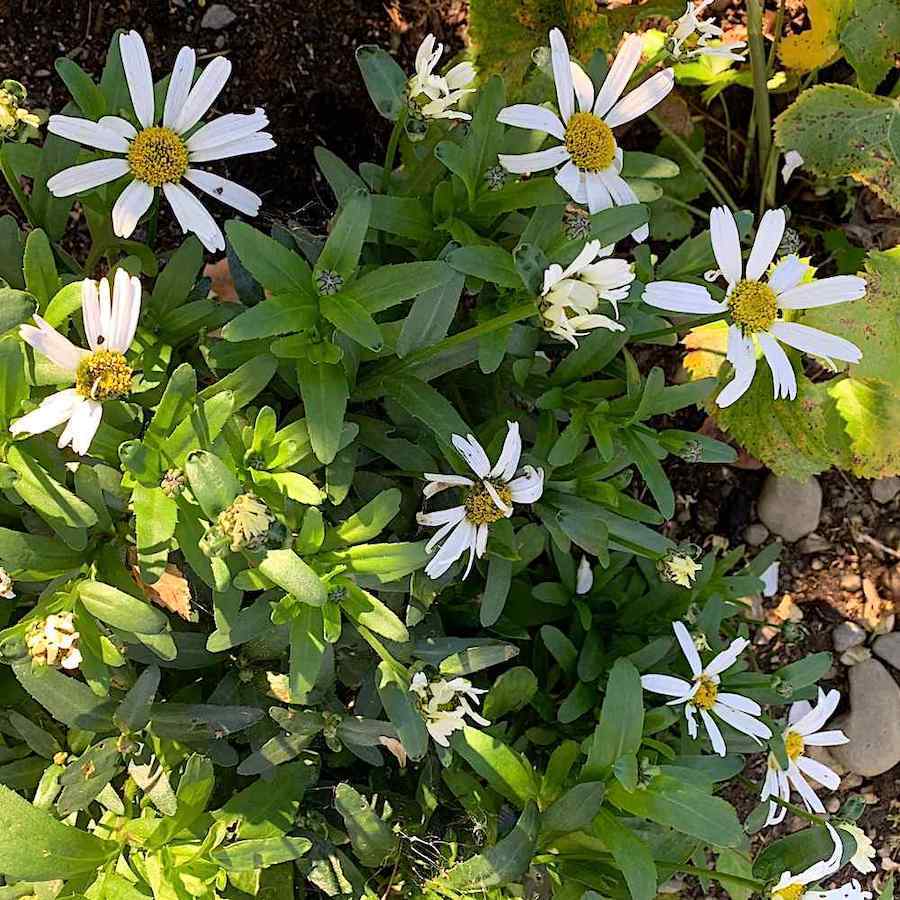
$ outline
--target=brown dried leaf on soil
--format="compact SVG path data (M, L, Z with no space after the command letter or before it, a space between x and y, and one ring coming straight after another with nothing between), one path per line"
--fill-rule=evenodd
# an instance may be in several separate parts
M140 576L140 569L136 566L132 566L132 574L137 584L141 587L148 599L163 608L178 615L186 621L197 622L198 616L191 604L191 593L189 584L179 568L173 564L169 563L162 577L156 582L152 584L145 583Z

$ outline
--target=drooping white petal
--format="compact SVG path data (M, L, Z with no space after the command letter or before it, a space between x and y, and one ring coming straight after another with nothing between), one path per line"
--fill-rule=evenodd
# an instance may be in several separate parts
M780 340L801 351L822 357L856 363L863 357L858 347L848 340L800 323L778 321L771 326L770 333Z
M587 242L572 262L561 272L558 280L565 279L578 274L594 259L601 250L601 242L598 240L592 240Z
M501 166L509 172L520 174L542 171L556 166L569 160L569 153L565 146L561 144L555 147L531 153L514 155L500 154L498 158Z
M473 483L472 479L464 476L456 475L449 475L430 473L425 473L423 476L427 483L423 489L423 495L426 499L451 487L462 486L472 487Z
M506 125L545 132L563 140L565 136L565 127L554 112L544 107L531 104L515 104L502 109L497 117L497 121Z
M835 712L840 701L840 693L836 690L830 690L826 693L819 688L816 705L810 709L798 720L793 725L793 729L805 737L818 731L822 728Z
M218 96L230 76L232 67L231 62L223 57L217 57L206 67L192 87L178 115L173 129L181 135L194 126L208 110Z
M87 119L62 115L52 115L48 122L48 131L63 138L94 148L112 152L127 153L129 146L128 141L119 133L98 123Z
M193 134L186 142L186 147L191 154L247 138L256 133L261 131L268 125L269 121L263 109L257 107L252 114L239 114L231 113L220 117L204 125Z
M113 232L120 237L127 238L131 237L141 217L149 208L153 200L154 190L150 185L135 178L126 186L117 199L112 210Z
M713 300L707 288L702 285L671 281L656 281L647 285L642 296L643 301L649 305L668 311L682 313L716 314L726 312L727 305Z
M253 192L242 186L221 176L201 170L190 168L184 174L185 180L224 203L251 217L257 215L262 202L261 198Z
M427 542L425 548L426 553L431 553L434 548L440 543L459 522L465 516L465 510L462 506L462 512L455 518L441 525Z
M513 511L513 507L505 502L500 496L497 490L489 480L485 480L483 484L495 506L507 517L511 516Z
M728 343L727 358L735 368L734 377L718 395L716 401L717 405L721 408L725 408L741 397L751 385L755 374L756 366L756 356L754 346L751 338L743 336L738 328L732 325L728 331Z
M574 89L572 76L570 56L564 36L559 29L555 28L550 31L551 60L559 111L564 123L567 123L574 111Z
M632 76L640 61L642 50L642 41L639 34L631 34L623 43L621 48L617 54L597 95L593 112L602 119L619 99Z
M768 280L768 285L777 296L799 285L810 267L795 254L791 254L783 258L777 263Z
M446 73L445 78L447 85L451 92L460 90L469 87L477 76L477 71L475 67L471 62L464 61L455 65Z
M79 398L80 402L74 406L71 416L57 443L60 449L70 445L73 451L79 455L86 455L101 422L102 414L102 404L91 399Z
M97 187L115 180L124 175L130 170L126 159L112 158L97 160L64 169L47 180L47 188L56 198L68 197Z
M812 865L807 869L795 876L795 880L805 884L813 883L833 874L839 870L843 852L843 844L835 829L826 821L825 826L833 842L833 850L829 857Z
M796 761L797 766L801 772L813 779L824 787L830 790L837 790L841 780L840 776L831 769L823 764L811 758L804 756L800 756Z
M73 387L55 393L44 399L37 408L11 423L9 429L10 433L14 435L25 434L38 434L52 429L68 420L72 413L74 407L83 400Z
M436 579L445 573L449 567L467 551L474 555L476 528L467 518L463 517L446 538L438 551L431 559L425 571L429 578Z
M795 399L797 395L797 386L796 377L790 361L783 349L775 338L764 332L759 332L757 338L772 372L774 391L774 399Z
M576 203L587 204L587 192L584 176L571 160L565 163L555 176L555 180L559 185Z
M225 249L224 236L213 218L197 198L181 185L167 182L163 187L163 191L184 233L194 232L209 252Z
M586 188L588 209L592 215L614 206L614 201L603 174L598 172L585 172L584 177L584 183Z
M759 704L753 700L734 693L726 692L719 692L716 697L720 702L754 716L759 716L762 710Z
M79 363L87 352L71 343L65 336L61 334L40 316L36 313L33 317L38 327L27 324L21 325L19 329L20 337L58 366L73 375Z
M146 48L142 39L137 31L133 31L120 35L119 44L122 63L135 115L145 129L153 125L154 113L154 90L152 73Z
M641 675L641 684L644 689L652 692L683 699L687 697L691 689L691 685L682 679L673 676L653 674Z
M85 332L90 348L95 351L99 346L97 340L100 330L100 317L97 284L91 279L84 279L81 284L82 315Z
M166 95L163 114L163 126L174 130L180 113L186 102L190 91L196 65L196 54L192 48L186 46L181 48L176 58Z
M272 149L277 145L270 134L266 132L258 132L247 137L214 146L207 149L195 151L190 154L190 161L194 163L219 160L266 151Z
M822 813L826 812L824 806L795 763L791 763L787 773L790 783L800 795L803 802L806 807L816 812Z
M417 513L416 518L418 524L425 526L439 526L451 522L455 524L465 513L465 506L457 506L446 509L434 511L427 513L421 512Z
M718 702L713 707L714 712L724 721L737 730L757 740L770 738L772 733L768 726L752 716L742 711Z
M490 477L497 477L506 482L510 481L518 468L521 455L522 443L517 422L507 421L508 430L498 461L490 471Z
M712 248L719 268L729 284L736 284L742 278L742 261L739 234L735 220L730 210L726 206L712 208L710 215L710 228Z
M793 726L802 719L805 715L811 711L812 707L809 701L803 700L795 702L791 705L788 711L788 724ZM818 693L820 698L824 695L820 687Z
M508 483L513 502L523 504L535 503L540 498L543 492L544 473L542 468L535 468L529 465L524 467L521 474Z
M696 739L698 732L698 728L696 720L696 708L689 704L687 704L684 708L685 717L688 728L689 735L692 739Z
M621 206L635 204L640 201L631 187L612 167L603 172L599 173L615 204ZM637 242L644 242L649 236L649 226L645 224L640 226L631 233L631 237Z
M113 312L113 336L110 342L111 348L125 354L130 347L135 335L140 314L142 289L139 278L135 276L128 276L122 268L116 272L115 292Z
M839 275L811 281L787 290L778 297L778 306L783 309L807 309L848 302L862 298L866 292L866 283L864 279L851 275Z
M491 468L489 458L481 445L471 433L464 437L455 434L451 436L451 443L463 457L474 473L480 478L486 478Z
M749 640L742 638L735 638L726 649L717 654L704 670L707 675L714 676L721 674L731 667L749 644Z
M656 106L671 92L675 81L672 69L664 69L651 77L616 103L613 107L603 118L606 124L611 128L627 123L637 118Z
M694 676L699 675L703 669L700 655L688 630L682 622L676 620L673 624L673 628L676 638Z
M591 80L580 64L573 60L571 63L571 72L575 94L578 101L579 110L583 112L591 112L594 101L594 88Z
M746 278L750 280L759 280L768 269L783 238L786 221L784 212L780 209L767 210L759 224L751 252L746 265Z
M698 708L699 714L703 722L712 745L713 751L717 754L724 757L728 751L723 737L720 730L711 715L704 709Z
M845 744L849 742L849 738L842 730L827 730L814 733L805 737L804 743L813 746L836 746Z

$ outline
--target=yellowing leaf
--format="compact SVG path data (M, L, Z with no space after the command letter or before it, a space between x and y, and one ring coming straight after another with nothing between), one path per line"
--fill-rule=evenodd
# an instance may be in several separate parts
M806 7L812 24L808 30L796 35L791 35L783 39L780 45L779 52L782 62L788 68L800 72L808 72L826 65L841 54L840 34L843 27L852 14L854 0L807 0Z
M728 324L720 321L697 327L688 332L681 341L689 351L684 357L683 364L691 376L692 380L698 380L707 377L716 377L726 357Z

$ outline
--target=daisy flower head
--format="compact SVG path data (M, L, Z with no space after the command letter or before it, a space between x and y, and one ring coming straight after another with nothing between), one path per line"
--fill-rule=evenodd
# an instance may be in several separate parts
M487 690L474 688L467 679L459 677L446 681L442 678L431 682L423 672L417 672L411 680L410 689L416 697L419 708L425 720L427 730L434 741L444 747L449 747L449 737L452 733L465 727L467 717L479 725L486 726L491 723L472 708L480 703L479 696Z
M540 306L542 317L547 331L577 346L577 338L596 328L603 328L613 331L624 331L626 326L596 311L601 300L609 301L618 317L618 301L626 298L635 275L626 261L609 257L614 245L603 247L598 239L587 243L572 263L564 270L559 264L553 263L545 270Z
M147 52L139 33L132 31L119 37L120 53L137 126L120 116L105 116L97 121L63 115L51 116L47 129L56 135L114 155L65 169L48 180L48 189L59 198L85 192L127 176L130 180L116 201L112 211L113 230L118 237L130 238L142 216L150 207L157 189L161 189L184 233L193 232L211 253L225 248L224 237L218 225L197 197L184 186L184 181L249 216L256 216L262 201L255 193L229 180L196 167L200 163L268 150L276 146L270 134L263 130L269 122L262 108L250 114L227 114L196 128L224 87L231 73L231 63L221 56L214 59L194 82L196 51L184 46L177 56L167 90L160 125L155 120L154 84Z
M657 563L657 571L661 579L688 589L692 588L697 575L702 569L702 564L696 560L701 554L700 548L693 544L683 543L667 552Z
M557 97L558 115L545 107L531 104L517 104L502 109L497 120L506 125L544 132L561 142L551 148L521 155L499 155L500 162L508 171L521 174L560 168L555 176L558 184L578 203L587 205L591 215L612 206L639 203L633 190L621 176L623 155L611 130L639 117L657 105L673 89L674 77L671 68L658 72L628 94L622 95L641 59L642 41L639 35L631 35L626 39L612 64L600 90L596 92L590 78L581 67L570 59L565 39L558 28L550 32L551 62ZM641 225L631 236L637 241L645 241L649 235L648 225Z
M443 44L436 42L434 35L429 34L422 42L417 52L415 62L415 73L408 81L408 92L412 112L426 119L446 119L469 120L472 116L454 108L461 98L475 90L472 84L476 76L476 70L470 62L463 62L453 66L444 76L434 73L443 52Z
M507 421L508 431L497 463L492 466L485 451L473 435L452 435L452 442L474 473L474 478L458 475L425 473L426 486L423 491L425 499L454 486L465 489L465 499L461 505L430 513L418 512L417 517L418 524L438 528L425 547L429 553L440 543L440 548L427 565L425 572L432 580L439 577L468 550L469 556L464 578L468 576L475 558L482 558L486 548L490 525L499 520L513 516L513 503L528 504L536 502L543 493L543 470L529 465L519 468L522 446L518 423Z
M743 638L734 639L728 648L716 655L707 665L703 665L697 648L687 628L682 622L676 621L673 625L676 637L692 673L691 681L668 675L649 674L641 677L641 684L645 690L673 697L666 705L683 705L689 733L695 740L699 731L695 717L699 714L714 750L719 756L726 756L727 748L716 719L720 719L758 743L773 736L771 730L757 718L763 710L756 702L741 695L720 690L720 675L732 666L750 642Z
M784 872L771 891L771 900L871 900L872 892L862 890L859 882L855 879L839 888L826 891L808 891L807 887L835 873L840 869L843 852L843 844L836 830L826 821L825 826L834 843L833 851L827 859L817 862L805 870L795 875L788 871Z
M720 273L727 282L726 296L723 302L714 301L705 286L681 282L661 281L648 284L642 297L649 305L672 312L695 314L726 314L729 320L727 358L734 368L734 379L717 395L717 405L723 408L732 404L750 388L756 371L757 347L761 349L772 372L775 398L796 399L797 383L793 367L781 344L830 360L858 363L862 352L850 341L807 325L786 320L785 313L857 300L865 295L866 283L862 277L843 275L805 281L809 267L794 254L782 258L770 269L785 232L786 219L783 210L769 210L762 216L746 266L743 262L737 225L731 211L724 206L712 209L710 218L711 242Z
M671 52L674 57L694 58L700 56L722 57L734 61L743 61L746 55L742 52L747 43L740 41L727 43L720 43L724 32L713 17L701 19L700 15L714 0L703 0L695 5L691 0L687 0L685 13L676 21L669 37L671 44ZM685 42L695 34L699 35L695 49L685 50ZM715 45L710 44L711 39L720 42Z
M803 700L791 705L788 716L788 724L783 734L785 751L788 761L788 770L783 770L774 753L769 755L766 775L761 795L762 802L773 796L789 802L792 786L798 792L806 808L818 814L827 812L823 804L807 781L806 776L832 791L839 787L840 776L828 767L805 754L806 748L812 746L833 746L847 743L850 739L840 730L820 730L833 714L840 700L840 693L834 689L825 694L820 688L815 708ZM770 801L766 825L775 825L783 821L787 811L785 807Z
M14 585L14 581L5 568L0 567L0 597L7 599L14 599L16 595L13 590Z
M84 329L90 349L78 348L38 315L34 315L35 325L21 325L19 331L21 338L68 374L75 386L57 392L44 399L37 408L11 423L10 431L12 435L42 433L66 422L58 440L58 448L69 446L79 455L86 455L101 421L104 401L125 398L131 389L133 372L125 356L134 338L141 309L141 287L139 279L119 268L116 273L112 289L107 277L98 282L87 279L81 283L82 310Z

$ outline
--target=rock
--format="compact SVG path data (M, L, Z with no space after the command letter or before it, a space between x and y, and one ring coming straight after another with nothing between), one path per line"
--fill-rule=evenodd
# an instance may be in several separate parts
M841 577L840 584L841 589L852 592L859 591L862 586L862 579L857 573L847 573Z
M873 481L870 486L870 492L873 499L876 502L883 505L888 503L895 498L900 491L900 479L896 476L891 476Z
M864 643L866 639L866 631L860 626L853 622L845 621L839 625L833 630L832 635L833 643L835 651L839 654Z
M770 474L766 480L758 501L758 514L760 519L772 532L790 542L794 542L815 531L818 525L822 506L822 492L818 481L813 477L800 481Z
M857 645L850 648L840 655L840 661L844 666L851 667L871 658L872 654L870 650L866 647L861 645Z
M798 543L797 550L804 555L823 552L831 547L831 543L817 533L812 533Z
M220 30L226 27L236 20L237 16L227 5L217 3L210 6L204 15L201 21L201 27L212 30Z
M896 669L900 670L900 632L893 632L881 636L877 638L873 646L874 654L887 662Z
M825 805L826 809L829 813L834 814L838 812L841 806L841 800L837 797L829 798Z
M900 762L900 689L886 668L875 659L868 659L851 668L849 672L850 692L850 712L843 729L851 741L847 744L834 747L830 752L851 771L866 777L878 776Z
M769 535L769 531L762 523L753 523L747 527L744 533L744 537L747 543L752 546L760 546L765 542Z

